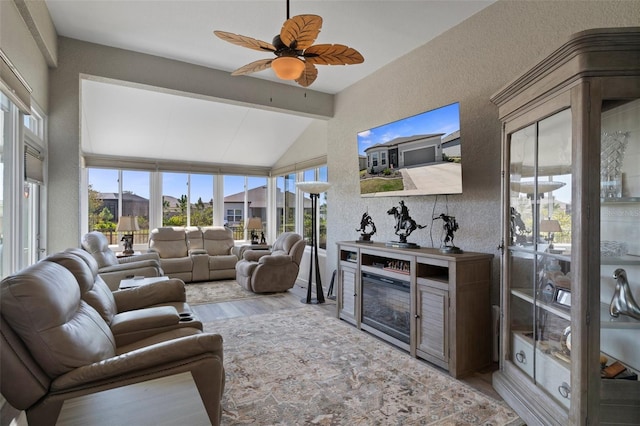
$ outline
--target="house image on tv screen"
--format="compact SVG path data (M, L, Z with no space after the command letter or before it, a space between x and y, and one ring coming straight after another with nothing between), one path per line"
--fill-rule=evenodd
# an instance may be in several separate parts
M368 169L375 173L383 172L386 168L397 169L407 167L425 165L432 163L443 161L442 138L443 134L432 134L428 135L419 135L397 138L382 144L378 144L366 149L367 161Z
M388 196L454 194L462 193L461 146L459 112L459 105L456 103L358 133L360 189L361 195L365 197Z

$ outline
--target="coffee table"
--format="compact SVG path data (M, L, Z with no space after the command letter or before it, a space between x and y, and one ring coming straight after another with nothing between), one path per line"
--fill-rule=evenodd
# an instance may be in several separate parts
M163 281L169 280L169 276L153 277L140 277L134 276L133 278L125 279L121 280L119 287L120 290L124 289L137 287Z

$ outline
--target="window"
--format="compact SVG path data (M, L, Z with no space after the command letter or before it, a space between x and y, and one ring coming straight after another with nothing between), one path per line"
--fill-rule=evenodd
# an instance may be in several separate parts
M259 217L264 224L267 219L267 187L268 179L265 177L258 177L226 175L223 180L224 190L225 224L233 230L235 240L249 240L249 231L245 225L252 217ZM263 230L257 229L258 233Z
M372 166L374 167L378 166L378 154L379 153L375 152L371 154L372 156Z
M241 226L243 221L242 209L238 208L239 209L227 209L225 219L225 225L231 228Z
M380 162L382 166L385 166L387 164L386 159L386 152L381 152L380 155Z
M295 181L328 181L327 177L327 166L316 168L308 169L298 173L276 177L276 212L278 228L276 233L279 235L284 232L291 231L301 233L309 245L311 242L311 217L311 202L310 195L300 191L296 191ZM326 249L327 193L320 194L318 201L317 224L318 246L322 249ZM301 213L296 213L296 205L300 205L302 209ZM297 222L295 217L299 214L301 222ZM299 204L295 203L297 198Z
M6 95L0 92L0 132L3 136L0 140L0 277L3 277L36 262L44 252L44 243L41 239L44 234L45 225L41 217L46 213L43 206L44 194L44 174L46 161L45 118L34 104L30 115L24 115Z
M118 245L120 240L119 235L115 232L120 216L136 216L140 230L134 233L134 244L144 244L148 243L150 198L150 173L146 171L137 171L92 168L88 170L88 207L89 231L99 231L103 233L111 245Z
M162 172L162 184L163 226L213 226L213 175L166 172Z
M280 176L276 178L276 237L285 232L296 232L295 221L295 210L296 189L295 185L296 181L296 174L289 174L284 176Z
M213 175L197 174L191 174L190 177L189 193L190 207L189 224L192 226L209 226L213 225L213 202L214 198L213 189Z

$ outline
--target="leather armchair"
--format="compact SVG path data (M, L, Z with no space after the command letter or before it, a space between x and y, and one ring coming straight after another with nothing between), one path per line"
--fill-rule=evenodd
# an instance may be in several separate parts
M43 260L58 263L70 271L74 276L79 286L82 299L98 312L110 328L118 345L127 344L162 332L184 327L194 327L202 331L203 325L186 302L186 293L183 282L177 278L138 287L111 292L97 272L97 264L92 256L80 249L69 249L50 256Z
M121 258L117 258L108 245L108 241L104 234L97 231L93 231L84 235L81 242L82 248L92 255L95 259L98 265L98 272L112 291L117 290L121 280L129 276L135 276L155 277L164 275L160 265L160 259L156 253L145 253L140 255Z
M305 242L300 235L292 232L287 232L280 235L274 243L271 250L246 250L243 254L243 259L236 264L236 281L246 289L256 293L283 292L293 287L298 275L300 262L305 248Z
M97 311L80 298L80 288L72 273L60 264L48 261L41 261L3 280L0 284L0 390L8 402L16 409L25 410L28 424L40 426L55 425L65 400L127 385L186 372L191 373L212 425L219 425L221 412L220 401L224 389L223 344L221 335L200 332L197 328L185 327L158 334L126 345L118 345L109 327Z

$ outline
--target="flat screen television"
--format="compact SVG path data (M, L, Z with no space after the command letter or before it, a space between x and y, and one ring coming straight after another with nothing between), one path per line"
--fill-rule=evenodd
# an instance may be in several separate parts
M454 194L462 193L462 169L459 102L448 105L361 132L357 134L360 176L360 192L362 197Z

